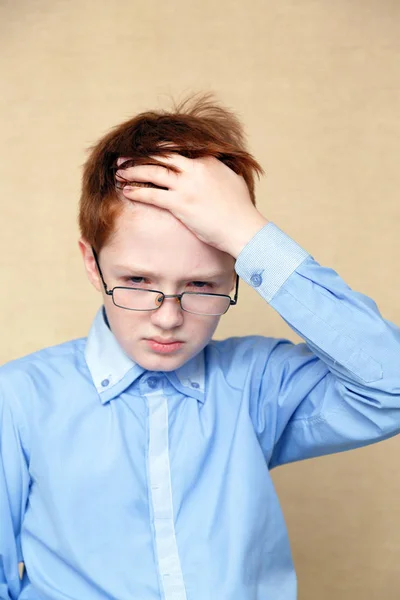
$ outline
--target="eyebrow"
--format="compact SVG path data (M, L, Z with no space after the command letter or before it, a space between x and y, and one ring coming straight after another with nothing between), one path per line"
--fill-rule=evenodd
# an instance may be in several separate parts
M121 271L118 274L119 277L132 275L149 277L157 279L159 275L139 266L131 266L117 265L114 267L115 271ZM212 279L220 278L226 275L226 271L215 270L213 271L198 273L187 277L181 280L184 281L189 280L196 281L200 281Z

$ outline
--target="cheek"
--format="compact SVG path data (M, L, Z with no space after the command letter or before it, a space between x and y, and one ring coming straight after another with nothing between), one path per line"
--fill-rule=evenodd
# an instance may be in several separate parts
M192 333L194 341L199 340L203 340L207 338L211 338L217 327L220 319L220 317L210 318L203 318L195 319L189 327L189 331Z
M140 335L141 330L139 326L148 318L146 314L122 309L111 303L107 308L107 316L112 330L119 339L124 339L128 340L133 339L135 335Z

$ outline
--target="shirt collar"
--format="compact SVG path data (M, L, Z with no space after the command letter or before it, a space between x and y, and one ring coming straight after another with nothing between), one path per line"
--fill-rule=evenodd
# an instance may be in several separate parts
M96 314L88 335L85 350L85 357L93 382L103 404L115 398L139 378L146 370L130 358L122 349L106 322L106 313L103 305ZM172 385L179 391L203 403L205 388L205 366L203 349L183 365L174 371L163 372Z

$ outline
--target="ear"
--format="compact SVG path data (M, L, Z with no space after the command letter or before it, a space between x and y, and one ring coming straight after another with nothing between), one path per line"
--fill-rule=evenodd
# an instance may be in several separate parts
M88 278L97 291L102 291L103 287L100 277L92 251L91 246L84 238L80 238L78 242L79 248L81 252L84 264Z

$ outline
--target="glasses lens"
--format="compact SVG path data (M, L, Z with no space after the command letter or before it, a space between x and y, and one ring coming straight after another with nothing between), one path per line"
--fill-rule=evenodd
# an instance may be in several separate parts
M132 310L154 310L162 303L162 293L145 290L141 290L121 288L114 288L113 293L113 299L115 304L120 307Z
M195 294L185 293L182 298L182 308L187 311L195 314L212 315L221 315L225 313L230 305L230 298L226 296Z
M154 310L158 308L162 302L162 294L158 292L116 287L113 291L113 299L115 304L120 307L132 310ZM182 297L182 308L186 311L196 314L207 315L222 315L227 311L230 305L230 298L226 296L195 294L185 293Z

